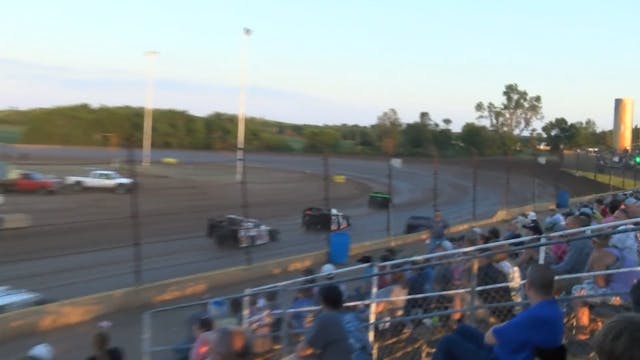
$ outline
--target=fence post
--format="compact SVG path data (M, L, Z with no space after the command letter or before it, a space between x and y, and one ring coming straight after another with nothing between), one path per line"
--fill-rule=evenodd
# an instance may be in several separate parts
M375 359L377 358L377 353L378 349L375 341L376 315L376 304L375 300L377 295L378 289L378 264L374 264L372 269L371 286L371 300L369 308L369 328L368 335L369 341L372 345L372 358Z
M242 326L243 328L247 328L249 324L250 310L251 298L250 300L252 290L250 289L245 289L243 298L242 299Z
M477 286L477 278L478 266L479 266L478 262L478 258L474 258L471 265L470 284L470 302L469 306L475 306L477 298L477 294L476 290ZM475 312L472 311L469 315L470 322L475 325Z
M477 156L474 150L473 155L472 180L472 218L474 221L477 220L477 193L478 171Z
M506 177L505 185L504 202L504 208L507 209L509 208L510 187L511 179L511 156L509 153L507 156Z
M391 219L392 203L393 199L392 195L393 189L393 175L392 157L389 157L388 162L388 177L387 192L390 199L387 207L386 218L386 227L387 237L391 237L392 233Z
M152 342L151 335L152 337L151 329L152 323L151 317L151 313L152 312L148 311L143 314L142 328L141 341L141 360L151 360L152 357L151 352L151 346Z
M281 314L281 326L280 330L281 354L281 358L284 359L288 355L289 345L289 336L288 327L289 325L287 319L287 313L288 307L283 306L283 310ZM281 299L283 295L286 291L286 288L278 287L278 294L277 298Z
M612 189L612 169L610 166L609 171L609 192L610 192L614 191Z

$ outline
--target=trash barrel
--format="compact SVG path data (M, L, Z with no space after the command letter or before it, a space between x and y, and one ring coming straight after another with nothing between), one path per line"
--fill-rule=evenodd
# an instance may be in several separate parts
M569 208L569 202L570 198L569 193L567 190L562 190L558 191L557 196L556 207L560 209L564 209Z
M331 233L329 243L329 262L335 264L343 264L347 263L349 258L350 244L350 235L348 232L340 231Z

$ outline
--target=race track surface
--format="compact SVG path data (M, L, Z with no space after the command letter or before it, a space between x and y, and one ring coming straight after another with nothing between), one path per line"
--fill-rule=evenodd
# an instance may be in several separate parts
M130 196L95 192L63 193L52 196L29 194L9 194L4 212L26 212L34 217L35 226L29 229L5 231L0 242L0 283L41 292L51 299L62 299L133 285L132 223L129 214ZM142 239L143 281L148 282L233 266L247 261L248 251L236 249L220 249L204 236L206 220L209 216L240 212L239 186L228 182L207 182L206 177L194 178L180 172L182 165L174 169L163 167L163 173L171 176L142 176L139 197ZM327 234L305 231L300 227L300 210L306 206L322 205L322 177L311 175L322 173L322 161L318 157L265 154L251 154L248 158L249 214L280 230L281 241L250 249L251 261L256 262L327 248ZM366 194L371 189L386 190L387 168L383 161L338 158L330 161L331 173L346 175L351 182L331 185L331 203L351 216L354 224L351 233L354 242L376 239L386 236L386 211L367 209ZM394 197L396 204L392 213L392 233L402 233L406 218L413 214L433 214L433 169L431 164L412 162L394 170ZM448 221L459 222L471 218L471 169L441 166L439 170L439 205ZM505 177L502 172L480 171L477 214L479 218L491 216L504 202ZM196 174L207 171L206 163L217 165L212 171L233 172L233 154L189 151L154 151L155 161L167 156L177 157L184 163L191 163L190 172ZM115 154L104 149L45 148L20 148L19 153L28 153L31 160L41 159L49 164L66 160L106 161ZM515 174L511 177L510 206L531 202L532 191L522 192L521 188L531 189L531 181L525 177ZM540 198L551 198L551 187L540 184L537 193ZM65 175L63 166L57 175Z
M10 195L2 211L9 212L23 211L31 213L36 221L36 227L24 230L0 232L0 283L37 290L52 298L64 298L132 285L131 220L121 212L128 210L128 196L87 193L64 193L41 199L34 195ZM220 212L239 213L238 185L222 182L203 184L200 178L178 177L165 178L148 175L140 193L142 231L143 277L145 282L227 267L245 262L247 253L242 250L218 249L204 235L205 218ZM255 262L326 248L326 235L304 232L299 228L301 206L322 204L321 158L314 156L275 154L248 154L251 214L282 230L282 241L253 248L252 257ZM332 184L332 203L353 217L352 239L356 242L384 237L386 233L386 213L366 208L366 191L386 189L387 167L385 161L342 158L333 158L330 173L346 175L352 180L345 189ZM540 174L541 179L533 192L533 182L523 167L512 171L509 190L505 191L505 175L500 161L482 165L478 175L477 214L479 218L489 217L508 200L509 207L530 203L535 195L539 202L553 199L553 187L546 174ZM405 219L412 214L433 214L433 166L431 162L412 160L394 171L394 196L396 203L392 217L393 233L402 233ZM471 218L471 169L468 162L458 162L453 166L439 165L439 207L451 222L459 222ZM90 336L96 325L89 323L19 339L0 345L3 354L10 358L23 354L29 346L41 341L50 341L65 355L64 359L84 359L89 352ZM44 165L66 163L98 163L125 156L125 152L90 148L32 147L4 147L5 157ZM125 348L131 359L139 359L140 309L109 315L116 325L113 332L114 341ZM208 166L223 168L233 166L234 154L217 152L153 150L155 162L164 157L175 157L199 170ZM157 329L182 327L184 318L178 317ZM240 291L248 284L239 284L237 289L222 289L220 294ZM275 191L275 196L268 197L268 191ZM292 196L283 196L288 190Z

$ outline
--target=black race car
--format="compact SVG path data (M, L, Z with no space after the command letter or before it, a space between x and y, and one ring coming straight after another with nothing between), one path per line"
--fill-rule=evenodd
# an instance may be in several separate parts
M336 231L347 229L351 226L350 217L342 213L335 209L326 209L315 207L310 207L303 210L302 219L302 226L307 230Z
M383 208L385 209L389 207L391 203L391 196L388 194L384 192L373 192L369 194L368 206L371 208Z
M244 247L265 244L273 241L277 241L279 234L278 230L269 227L256 220L233 215L229 215L223 218L212 218L208 220L207 229L207 236L215 240L218 246L223 246Z
M405 234L408 234L420 232L428 230L432 227L433 223L433 218L426 216L410 216L407 221L405 229Z

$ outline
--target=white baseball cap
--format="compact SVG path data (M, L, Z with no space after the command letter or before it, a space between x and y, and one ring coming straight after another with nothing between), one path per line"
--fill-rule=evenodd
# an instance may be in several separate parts
M327 263L322 266L320 270L320 274L323 274L330 278L334 276L335 275L334 272L336 271L336 267L332 264L331 263Z
M531 221L536 220L537 220L537 217L536 213L532 211L527 214L527 220Z
M54 360L54 351L53 347L46 343L42 343L35 346L30 349L27 355L35 358L39 360Z

